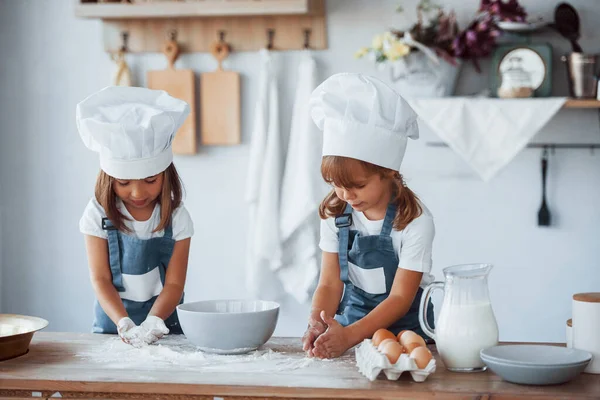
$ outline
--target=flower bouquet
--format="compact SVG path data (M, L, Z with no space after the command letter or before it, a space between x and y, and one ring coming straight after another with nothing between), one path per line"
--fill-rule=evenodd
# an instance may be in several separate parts
M419 97L441 97L453 94L460 66L463 60L471 60L477 71L481 71L478 60L490 55L496 44L496 38L502 33L497 23L501 21L525 21L526 11L519 5L518 0L481 0L479 9L475 17L463 31L459 29L454 11L445 12L442 7L429 0L421 0L417 6L417 22L409 29L404 31L392 29L377 35L373 39L370 47L364 47L356 52L355 58L368 58L382 68L390 65L391 77L403 95Z

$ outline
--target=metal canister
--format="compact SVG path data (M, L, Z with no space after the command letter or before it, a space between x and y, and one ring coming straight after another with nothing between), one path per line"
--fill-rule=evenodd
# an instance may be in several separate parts
M561 57L561 60L566 63L570 96L574 98L591 98L595 99L597 96L598 86L597 65L598 55L594 54L575 53L571 53Z

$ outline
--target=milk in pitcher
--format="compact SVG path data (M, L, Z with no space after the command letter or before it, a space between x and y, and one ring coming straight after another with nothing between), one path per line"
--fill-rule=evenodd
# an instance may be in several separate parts
M437 349L447 369L459 372L472 372L483 371L487 368L480 358L480 350L497 345L499 336L498 326L492 309L487 282L487 277L492 267L492 264L465 264L448 267L443 270L446 281L433 282L424 289L420 303L419 316L419 321L424 333L435 340ZM444 296L435 329L430 326L426 318L427 305L430 301L433 290L443 290Z
M485 364L480 360L480 350L497 345L499 336L497 323L490 302L473 303L442 304L443 311L440 315L436 325L436 343L440 356L448 369L461 369L484 368Z

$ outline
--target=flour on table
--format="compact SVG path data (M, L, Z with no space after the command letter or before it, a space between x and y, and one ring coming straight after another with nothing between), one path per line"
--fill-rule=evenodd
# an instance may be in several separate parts
M294 351L287 352L286 346L280 346L275 350L267 345L247 354L235 355L223 355L200 352L197 347L187 340L184 335L169 335L160 340L157 344L138 349L124 343L117 337L106 340L103 344L90 351L76 353L76 356L89 362L107 364L102 367L115 369L132 368L140 370L148 370L167 369L173 366L180 368L199 369L209 371L271 372L291 371L309 367L317 367L325 361L307 357L302 352Z

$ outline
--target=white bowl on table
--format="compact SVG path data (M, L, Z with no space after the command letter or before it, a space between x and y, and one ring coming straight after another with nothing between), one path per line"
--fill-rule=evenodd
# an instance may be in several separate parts
M494 372L507 381L520 384L537 385L548 385L565 383L576 377L586 368L592 357L589 352L563 347L544 345L500 345L480 350L480 355L483 362Z
M0 314L0 361L18 357L28 353L29 346L35 332L43 329L48 325L48 321L38 317L13 314Z
M264 344L271 338L277 323L280 305L276 302L259 300L207 300L181 304L177 308L177 313L183 332L187 338L201 350L206 352L220 354L242 354L255 350Z

